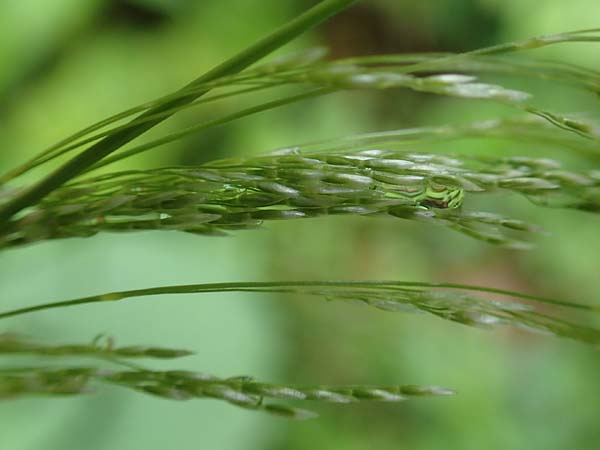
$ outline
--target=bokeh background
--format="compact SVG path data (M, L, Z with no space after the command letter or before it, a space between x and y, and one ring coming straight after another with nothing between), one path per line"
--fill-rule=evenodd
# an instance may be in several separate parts
M41 340L59 343L87 342L103 331L124 345L149 344L193 349L198 355L154 367L178 367L208 372L219 376L250 375L266 381L303 383L438 384L457 389L458 396L394 404L314 405L321 418L306 422L291 422L209 400L177 403L102 386L95 395L72 399L25 399L0 404L0 450L217 449L457 449L600 449L600 358L597 350L573 342L507 329L493 331L473 329L429 317L386 313L355 305L323 302L319 299L237 294L205 296L161 297L148 301L51 311L2 322L0 331L20 332ZM164 232L114 235L40 244L0 254L1 309L103 292L179 283L298 279L389 279L469 282L589 302L600 299L598 218L577 212L536 210L524 200L499 198L496 207L543 225L551 235L540 238L533 252L499 250L443 229L397 220L330 218L268 224L262 231L241 232L225 239ZM4 171L49 144L94 121L173 90L316 2L307 0L5 0L0 3L0 166ZM335 57L386 52L461 51L510 40L600 25L600 2L590 0L366 0L285 48L284 52L316 45L328 46ZM339 94L266 113L177 142L124 163L123 168L200 162L224 156L255 154L296 143L355 133L430 124L459 123L515 113L498 106L404 92ZM508 79L510 86L532 88L539 106L598 114L597 99L567 88ZM451 151L548 155L578 165L575 157L525 145L476 141L451 143ZM150 134L154 136L260 101L257 96L215 104L174 118ZM598 47L590 43L552 47L537 54L598 67Z

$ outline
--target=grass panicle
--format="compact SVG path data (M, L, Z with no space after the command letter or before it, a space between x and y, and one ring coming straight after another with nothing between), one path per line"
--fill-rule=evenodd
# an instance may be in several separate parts
M119 386L139 392L171 400L210 399L220 400L246 409L262 411L275 415L295 419L308 419L316 416L314 412L281 404L266 403L271 399L295 401L311 401L343 404L370 401L397 402L413 397L434 396L446 396L454 394L452 390L436 386L399 385L393 386L318 386L284 385L258 382L247 376L220 378L202 373L186 371L162 371L140 370L117 371L90 367L70 367L68 368L32 368L0 370L0 399L11 399L25 396L64 396L85 394L91 392L93 382L99 382Z
M2 239L1 245L10 247L45 239L90 236L101 231L172 230L211 235L221 234L227 231L259 227L264 220L285 220L330 215L388 216L440 224L488 242L514 248L524 247L527 236L540 230L522 221L480 211L468 211L460 206L472 196L504 191L523 195L539 206L568 208L597 213L600 209L600 175L599 171L577 172L564 170L558 162L544 158L512 157L502 158L456 157L378 149L344 152L300 153L293 149L261 157L215 161L196 167L178 167L113 173L73 183L54 192L36 208L14 223Z
M103 139L126 133L136 136L138 131L149 128L180 111L212 101L290 84L315 85L321 87L316 91L324 94L337 90L403 88L440 95L447 95L473 99L493 100L512 105L543 118L556 126L595 140L600 133L600 129L576 118L538 109L526 102L531 97L528 93L478 81L474 74L507 74L569 84L588 90L595 94L600 93L600 73L577 65L542 60L518 58L510 55L515 52L568 42L597 42L598 32L591 31L564 33L457 54L382 55L323 62L325 52L319 48L280 57L272 62L235 74L222 69L203 77L181 90L127 110L89 126L45 150L32 159L0 177L0 184L5 184L22 174L55 158ZM83 170L108 164L156 147L210 127L306 98L315 95L306 93L284 98L190 127L128 150L127 154L111 157L109 162L87 163ZM316 16L309 14L311 21L352 2L339 0L327 2L338 5L323 6ZM144 115L125 124L101 131L103 128L140 113ZM234 58L235 62L224 65L239 68L248 62L243 58ZM207 92L221 89L230 90L210 97L199 98ZM256 59L268 49L264 48L254 53Z
M562 43L599 43L600 29L579 30L454 54L383 55L326 61L324 49L313 49L252 66L289 41L355 2L351 0L326 0L179 90L106 118L75 133L0 176L0 250L51 239L93 236L97 233L148 230L173 230L206 235L222 235L229 231L259 227L265 221L336 215L395 217L445 226L486 242L513 248L523 248L540 227L490 212L468 209L471 198L502 192L524 196L537 206L600 213L600 170L573 170L541 155L495 158L467 155L436 155L429 144L467 139L517 141L572 152L597 162L599 154L600 126L594 118L540 108L531 93L510 87L512 77L573 86L597 96L600 91L600 72L576 65L514 54ZM383 131L293 146L268 155L215 161L199 166L141 169L92 175L92 171L196 133L278 107L340 91L403 89L427 94L497 102L526 116L475 123ZM313 412L270 402L275 400L350 403L368 400L397 402L413 396L440 396L454 393L446 388L419 386L292 386L257 382L249 377L221 378L189 371L156 371L143 368L128 360L142 358L170 359L190 355L186 350L139 346L116 347L111 339L98 338L85 345L47 345L9 334L0 334L0 357L30 355L48 357L52 366L0 368L0 400L33 395L52 396L81 395L101 382L172 400L207 398L290 418L309 418ZM320 296L328 300L362 303L381 310L424 313L457 323L475 327L511 326L572 339L596 346L600 343L600 332L574 315L579 312L591 315L600 311L600 305L570 302L492 288L446 283L375 281L305 281L202 284L158 287L110 293L25 307L0 313L0 319L65 307L161 295L242 292ZM166 119L185 110L253 93L264 95L265 101L134 146L128 144ZM58 357L90 357L127 368L57 366ZM21 176L35 169L47 172L33 185L24 185ZM282 87L286 93L273 101L273 91ZM487 80L500 74L502 85ZM49 173L50 162L61 164Z
M0 319L18 316L35 312L94 303L115 302L133 298L141 298L169 294L191 294L225 292L244 292L290 294L319 296L329 300L360 302L384 311L428 313L443 319L474 327L512 326L576 340L596 346L600 344L600 330L565 320L559 316L547 314L545 309L559 307L595 313L600 312L600 306L596 305L562 301L498 289L448 283L405 282L389 281L306 281L302 282L270 282L202 284L171 286L116 292L38 305L0 313ZM522 301L492 300L481 294L511 297Z
M54 345L52 346L35 342L13 334L4 333L0 335L0 355L8 355L31 354L41 356L88 356L104 358L146 358L169 359L178 358L191 355L194 353L186 350L139 346L114 347L114 341L110 338L105 338L101 335L97 336L92 343L85 345L78 344L62 345Z

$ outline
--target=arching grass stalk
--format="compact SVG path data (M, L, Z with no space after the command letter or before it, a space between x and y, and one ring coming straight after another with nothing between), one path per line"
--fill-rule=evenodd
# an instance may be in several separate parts
M542 144L561 150L566 149L574 151L585 157L597 159L600 155L600 148L597 143L581 139L571 134L564 133L546 121L536 117L524 116L522 117L497 119L461 124L435 126L390 130L353 135L341 136L329 139L291 145L285 148L297 148L301 153L323 152L356 151L379 147L388 148L403 148L410 147L412 151L418 149L430 143L445 142L464 139L491 139Z
M161 145L178 140L188 135L210 128L224 124L258 113L312 98L326 95L334 92L334 90L329 88L317 88L307 92L272 101L242 110L224 117L210 120L181 130L145 144L140 145L118 153L99 162L87 169L86 172L94 170L154 148Z
M416 91L468 99L491 100L538 116L563 129L577 134L588 139L598 140L600 133L599 129L575 118L567 117L559 113L542 110L529 103L531 95L525 92L506 88L499 85L478 82L475 77L460 74L446 73L419 77L397 68L392 71L386 68L366 69L355 66L332 66L308 75L308 79L316 84L347 89L377 89L406 88ZM594 93L599 92L598 86L594 86Z
M133 128L110 135L85 150L34 185L20 193L9 202L0 206L0 230L9 226L9 222L12 216L27 207L33 205L51 192L124 145L142 134L165 119L161 118L141 124ZM188 86L191 87L242 71L257 61L285 44L304 32L354 3L357 0L324 0L271 34L195 80ZM145 112L142 117L156 114L161 112L193 101L206 92L202 91L170 102L166 102Z
M75 134L51 147L22 164L6 173L0 177L0 185L7 183L24 174L48 162L98 140L112 133L128 129L135 126L161 118L170 116L186 109L202 105L231 97L239 97L240 95L254 92L281 85L272 83L232 91L216 95L204 97L188 104L167 110L163 112L140 119L136 119L125 125L119 126L88 136L93 132L103 128L122 119L149 108L153 106L143 107L137 107L97 123Z
M444 56L438 59L431 61L423 61L408 67L407 72L425 71L434 70L440 65L446 64L450 61L473 56L497 55L543 48L543 47L565 43L581 43L600 42L600 29L589 29L587 30L580 30L536 37L521 41L505 43L479 49L477 49L454 55Z
M294 281L288 282L253 282L201 284L170 286L116 292L38 305L0 313L1 319L47 310L95 303L116 302L132 298L141 298L169 294L189 294L225 292L245 292L318 295L330 300L359 301L382 310L424 312L452 321L471 326L510 325L545 332L595 345L600 344L600 331L580 325L537 311L532 307L522 303L489 300L464 291L500 295L548 306L555 306L591 312L600 312L599 306L568 302L494 288L448 283L381 281Z
M356 65L368 68L395 68L400 67L404 72L413 65L430 62L435 62L436 68L424 73L454 71L463 72L498 73L512 75L523 75L528 77L556 81L586 88L596 93L600 82L600 72L576 64L530 58L518 58L510 56L455 54L451 53L440 54L432 53L418 53L416 54L389 54L347 58L332 62L332 64L347 65ZM450 58L460 55L460 58ZM419 71L411 72L408 73L419 73Z

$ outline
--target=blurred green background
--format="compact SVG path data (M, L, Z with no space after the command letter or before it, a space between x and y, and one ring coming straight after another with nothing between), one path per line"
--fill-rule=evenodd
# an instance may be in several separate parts
M327 303L319 299L237 294L212 294L58 310L3 321L1 331L19 332L55 343L87 342L103 331L124 345L150 344L195 350L197 356L156 366L187 368L223 376L250 375L266 381L304 383L437 384L457 389L457 397L418 400L402 404L312 405L322 417L309 422L291 422L212 401L176 403L103 386L98 394L74 399L24 399L0 404L0 450L217 449L474 449L600 449L600 359L597 350L576 343L509 329L491 331L472 329L429 317L386 313L355 305ZM503 251L442 229L396 220L330 218L270 224L261 231L241 232L230 238L210 238L164 232L100 236L47 243L0 253L1 309L115 290L182 283L296 279L387 279L467 282L590 302L600 298L598 218L583 213L532 209L524 199L500 199L497 203L516 216L540 223L550 232L532 252ZM307 0L5 0L0 3L0 166L4 171L53 142L96 120L173 90L316 2ZM597 27L600 22L600 2L593 0L366 0L279 52L316 45L328 46L335 57L389 52L458 51L565 30ZM347 134L427 124L457 123L514 113L502 107L404 92L340 94L266 113L189 138L127 162L123 167L194 163L225 156L258 153L291 144ZM534 89L538 103L559 110L599 113L595 100L572 90L541 84ZM258 96L213 105L178 116L151 133L155 136L251 104ZM575 164L579 161L540 148L481 142L452 142L450 151L551 155ZM598 46L579 44L549 48L538 55L599 67Z

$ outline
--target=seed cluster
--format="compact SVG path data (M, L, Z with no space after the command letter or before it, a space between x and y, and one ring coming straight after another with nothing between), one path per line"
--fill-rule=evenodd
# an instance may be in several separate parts
M385 150L302 154L293 149L270 155L239 160L220 160L202 166L116 173L74 183L56 191L31 212L18 220L2 238L2 246L13 246L38 240L92 235L100 231L175 230L201 234L222 234L229 230L256 228L265 221L335 215L387 216L442 224L482 240L506 246L521 246L523 240L513 237L514 232L526 235L539 230L521 221L502 217L492 213L464 210L461 206L466 195L487 193L502 190L524 195L539 205L580 209L595 212L600 211L600 172L580 173L564 171L556 161L521 157L489 160L478 158L452 157Z
M369 401L399 402L411 397L453 395L452 390L435 386L291 386L257 382L248 377L219 378L201 373L186 371L157 371L143 370L117 371L87 367L59 369L14 369L0 373L0 399L14 398L26 395L38 395L55 396L76 395L89 392L92 382L97 381L117 385L140 392L173 400L187 400L197 398L208 398L226 401L231 404L249 409L260 410L273 414L296 419L305 419L317 416L313 412L284 405L267 403L267 399L345 403Z

